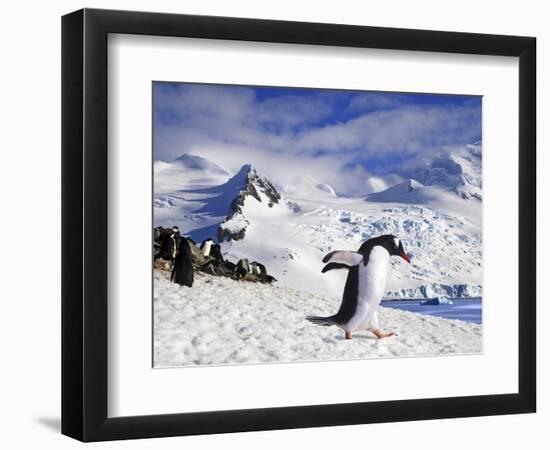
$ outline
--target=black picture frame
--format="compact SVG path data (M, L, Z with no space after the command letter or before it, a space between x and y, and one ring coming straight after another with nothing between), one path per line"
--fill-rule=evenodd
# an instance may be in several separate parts
M83 441L92 441L342 425L536 412L536 38L528 37L401 29L235 18L84 9L62 17L62 433ZM108 385L107 376L107 279L108 269L107 246L107 38L109 33L285 43L489 55L515 56L519 58L519 295L519 384L517 393L478 396L302 406L109 418L107 414Z

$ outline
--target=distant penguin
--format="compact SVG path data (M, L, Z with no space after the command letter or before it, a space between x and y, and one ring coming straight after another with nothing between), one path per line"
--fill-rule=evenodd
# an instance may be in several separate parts
M211 246L210 252L210 256L211 256L219 262L221 263L224 262L224 258L222 252L221 253L221 248L219 244L213 243Z
M243 277L250 273L249 263L247 258L242 258L244 259L239 260L236 266L235 271L238 275L239 277Z
M316 325L329 326L335 325L345 331L345 339L351 339L353 330L370 330L379 338L389 337L396 333L383 333L379 327L377 313L379 305L386 288L386 278L389 267L390 256L400 256L410 264L410 260L405 252L402 244L398 238L392 235L384 235L365 241L357 252L349 251L334 251L329 253L323 258L323 262L328 264L322 269L322 273L335 269L349 269L340 308L336 314L328 317L309 316L305 318Z
M181 237L177 254L175 258L174 264L171 275L171 281L180 285L185 285L191 288L194 280L192 260L191 250L188 242L185 237Z
M267 276L267 272L266 267L262 264L254 260L251 264L251 269L252 273L260 277L265 277Z
M254 262L251 265L251 273L257 276L260 276L261 274L261 270L259 266Z
M212 239L207 239L202 242L201 247L200 247L203 254L203 256L207 257L210 256L210 253L213 242L214 243Z
M154 258L163 258L164 260L172 262L176 256L178 244L179 233L175 226L173 229L165 229L161 231L160 240L161 238L160 250Z

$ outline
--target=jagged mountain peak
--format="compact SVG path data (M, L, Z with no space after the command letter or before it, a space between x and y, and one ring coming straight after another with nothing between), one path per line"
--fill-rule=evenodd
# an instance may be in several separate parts
M241 180L243 181L251 175L255 174L257 172L255 168L250 164L244 164L237 172L235 175L230 178L230 180L237 181Z
M238 240L244 238L248 221L247 215L244 210L245 204L249 198L261 203L265 203L269 209L280 202L281 196L277 190L268 178L260 173L250 164L245 164L239 170L226 184L239 191L237 195L231 202L229 213L223 223L221 223L218 229L218 240L221 242L225 240Z
M259 176L257 170L250 164L244 164L228 181L227 183L233 185L242 185L243 187L250 181L255 178Z
M281 196L268 177L262 174L254 167L250 164L244 164L237 172L237 173L226 182L224 186L228 187L238 192L237 197L242 197L243 202L246 196L253 196L257 201L262 202L262 197L260 193L264 194L268 200L267 205L271 207L279 202Z

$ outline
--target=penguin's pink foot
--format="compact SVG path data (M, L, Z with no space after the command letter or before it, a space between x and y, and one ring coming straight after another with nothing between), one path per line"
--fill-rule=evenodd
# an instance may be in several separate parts
M345 338L346 340L350 340L352 339L352 335L351 332L347 331L345 333Z
M376 330L373 331L373 332L378 339L394 336L397 334L393 332L385 333L378 329Z

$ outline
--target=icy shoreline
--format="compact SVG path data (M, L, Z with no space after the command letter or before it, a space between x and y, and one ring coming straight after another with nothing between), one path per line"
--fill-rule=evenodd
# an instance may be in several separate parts
M197 273L193 287L189 288L170 283L168 273L154 270L154 366L159 368L195 365L337 360L384 357L425 356L480 353L482 349L482 326L461 321L445 319L388 308L381 308L379 314L381 326L384 330L397 332L399 336L378 340L369 332L357 332L351 341L344 341L341 329L314 326L305 320L307 314L330 315L338 309L339 298L324 297L290 288L239 281Z
M482 287L481 285L462 284L455 284L451 285L436 283L432 283L412 288L408 288L389 291L383 299L388 300L425 299L437 297L462 298L478 298L483 296Z

